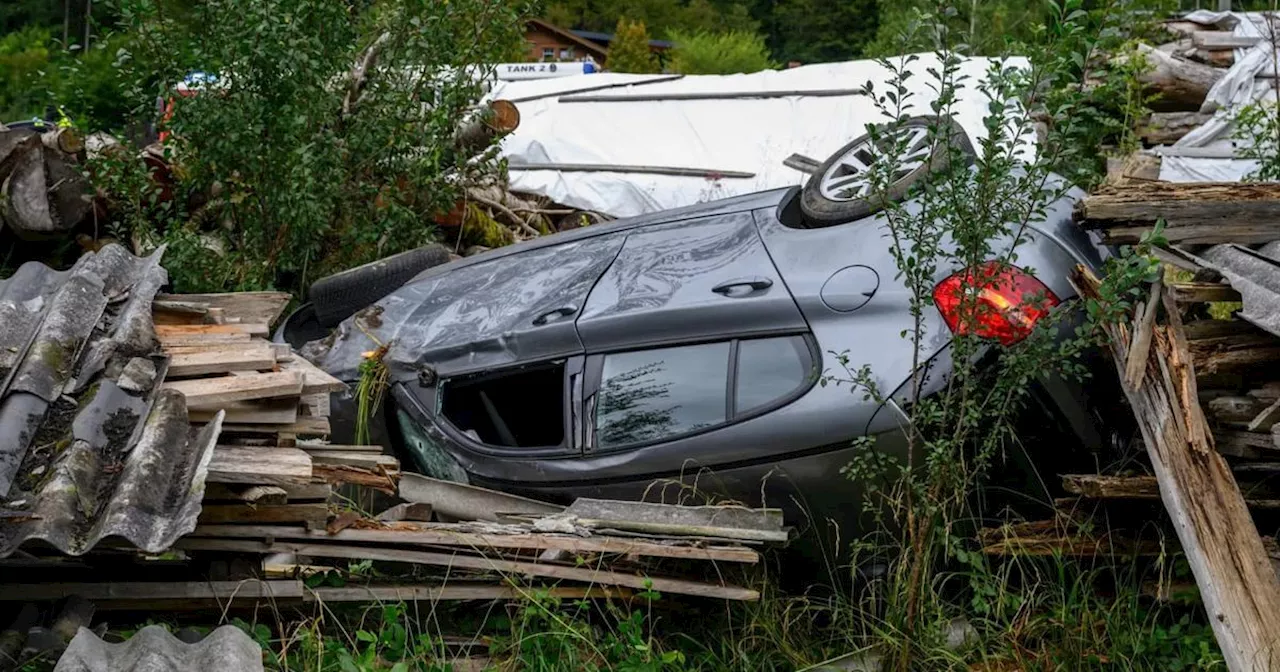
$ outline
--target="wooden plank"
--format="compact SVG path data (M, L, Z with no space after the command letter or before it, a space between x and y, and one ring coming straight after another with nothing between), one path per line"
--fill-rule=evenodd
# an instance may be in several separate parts
M62 583L25 583L7 584L0 592L0 601L43 601L60 600L76 594L94 602L101 600L196 599L249 599L254 598L301 599L305 588L301 581L261 581L254 578L238 581Z
M1165 237L1170 243L1260 243L1280 239L1280 183L1179 183L1134 181L1123 185L1105 185L1079 202L1075 216L1087 227L1103 229L1105 240L1110 243L1135 243L1159 219L1166 220Z
M398 549L341 546L333 544L315 544L280 542L233 541L218 539L182 538L174 546L189 550L218 550L251 553L291 553L308 556L401 562L541 577L594 584L613 585L672 594L680 594L731 600L755 601L759 599L759 591L731 585L719 585L674 578L649 577L588 567L572 567L462 555Z
M1158 276L1145 303L1139 305L1134 332L1134 337L1131 343L1124 379L1129 386L1135 388L1140 386L1146 373L1153 331L1161 295L1162 279Z
M350 452L381 453L385 450L383 446L377 445L347 445L333 444L311 441L301 441L296 447L303 450L324 450Z
M227 317L239 319L243 322L271 325L276 322L292 298L289 293L281 292L263 291L259 292L246 292L203 294L157 294L156 301L180 301L204 304L221 309Z
M223 432L230 433L261 434L291 434L301 436L327 436L330 432L330 425L327 417L316 417L298 416L297 422L289 424L233 423L223 424Z
M324 503L305 503L301 504L267 505L254 506L246 504L223 504L203 505L198 520L199 524L254 523L291 523L300 522L322 527L328 518L328 505Z
M248 334L252 336L267 336L270 332L266 324L260 323L229 323L218 325L154 325L158 337L173 336L181 336L225 334Z
M758 509L739 506L686 506L641 502L577 498L564 512L575 516L577 524L588 527L598 527L656 534L689 535L786 543L790 534L782 528L782 517L780 509Z
M216 344L249 343L253 338L249 333L239 333L203 334L168 335L157 335L162 347L166 349L177 347L208 347Z
M631 591L624 588L601 586L578 587L570 586L559 586L543 588L526 588L515 586L450 584L438 586L424 585L321 587L310 589L304 593L304 601L311 602L392 602L466 600L497 600L530 599L537 595L545 594L561 599L614 599L631 597Z
M309 395L320 393L343 392L348 388L343 382L323 371L300 356L280 364L281 371L295 372L305 377L302 395Z
M199 352L171 353L167 377L198 376L236 371L270 370L275 367L276 361L274 352L267 343L260 346L252 345L247 347L239 346L228 348L213 348Z
M227 446L216 446L209 467L207 481L213 483L265 484L306 483L312 479L312 458L306 452L294 449Z
M314 479L335 485L348 484L373 488L394 495L398 494L398 473L376 473L372 471L346 465L335 465L313 464L312 473Z
M1228 302L1238 302L1242 299L1240 293L1228 284L1209 282L1182 282L1169 284L1169 289L1177 303Z
M1280 663L1275 645L1280 639L1280 585L1228 463L1216 451L1199 405L1195 376L1176 304L1168 293L1164 294L1168 326L1157 329L1152 354L1160 375L1150 375L1140 388L1125 390L1142 434L1159 486L1162 500L1171 517L1183 549L1197 581L1210 622L1230 670L1275 669ZM1123 376L1129 339L1125 330L1105 325L1118 372ZM1096 298L1098 282L1088 271L1080 267L1074 280L1083 297Z
M1248 431L1255 432L1261 429L1267 431L1280 420L1280 400L1278 400L1262 411L1254 418L1250 422L1248 426Z
M279 372L165 382L162 387L183 393L189 406L209 408L229 402L288 396L298 396L302 389L302 378L296 374L288 372Z
M319 393L315 394L303 396L300 403L300 411L305 415L316 417L326 417L331 415L331 406L330 393Z
M301 540L390 544L412 546L457 546L472 549L553 549L576 553L603 553L731 562L753 564L759 562L759 554L755 550L738 546L665 543L650 540L602 535L587 537L543 533L491 534L464 531L457 525L401 522L386 529L346 529L330 537L322 531L311 532L300 528L280 526L252 526L200 525L191 536L199 537L274 539L297 539Z
M309 501L326 501L332 496L332 485L321 483L306 482L308 483L278 483L270 485L285 491L286 503L299 503ZM225 501L230 502L243 501L242 492L252 486L241 484L211 482L206 484L205 488L204 501L209 502Z
M268 424L292 424L297 422L299 408L297 399L289 397L249 401L228 402L216 408L201 407L188 409L190 422L206 422L219 411L225 411L224 422L237 423Z
M313 464L340 465L348 465L372 470L383 469L395 471L400 469L399 460L393 456L366 452L354 452L319 450L310 449L306 451L311 455Z

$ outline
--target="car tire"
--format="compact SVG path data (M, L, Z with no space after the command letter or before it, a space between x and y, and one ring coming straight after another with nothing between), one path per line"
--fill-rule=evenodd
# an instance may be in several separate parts
M869 216L883 209L885 202L897 202L905 198L915 186L929 175L947 169L952 157L945 147L932 147L927 158L888 186L882 199L878 196L834 198L830 187L824 188L829 175L847 165L846 158L854 153L857 148L871 144L872 138L870 132L855 139L827 158L814 172L802 190L800 203L805 227L818 228L846 223ZM907 120L898 128L903 132L926 128L940 120L955 139L954 146L968 164L975 154L967 135L956 121L950 117L919 116Z
M448 262L450 258L449 250L441 245L433 244L398 254L322 278L312 285L309 292L309 298L314 307L316 319L322 325L328 327L335 326L359 310L377 301L401 286L422 271Z

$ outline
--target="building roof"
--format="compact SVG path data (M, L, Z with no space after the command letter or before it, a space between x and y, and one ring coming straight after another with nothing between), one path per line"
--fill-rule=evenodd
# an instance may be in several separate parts
M66 554L81 555L105 537L122 537L146 552L159 553L196 526L209 461L220 429L221 415L199 432L191 428L183 395L159 388L168 364L156 340L151 312L152 299L168 277L159 262L162 250L144 258L135 257L117 244L83 256L69 271L58 271L31 261L0 283L0 557L6 557L27 541L40 540Z
M610 33L581 30L571 30L573 34L596 43L606 46L610 44L614 36ZM648 43L651 48L668 49L674 46L674 42L663 40L654 40L650 39Z
M573 31L567 30L540 19L529 19L527 23L547 32L555 34L569 41L579 45L592 52L607 56L608 51L607 47L579 36Z

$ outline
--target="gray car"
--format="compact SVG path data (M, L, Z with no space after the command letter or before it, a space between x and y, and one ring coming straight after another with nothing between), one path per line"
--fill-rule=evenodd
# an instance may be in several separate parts
M846 352L851 370L868 364L884 390L900 389L912 377L912 346L900 333L910 325L907 289L897 280L881 214L875 212L840 223L831 203L823 203L817 228L798 187L745 196L573 230L430 268L339 325L330 338L308 345L309 355L335 377L357 382L363 354L385 344L391 383L385 412L375 429L400 449L407 464L428 475L556 501L589 497L695 502L707 496L784 507L796 518L849 520L856 515L859 486L840 474L857 450L855 438L874 435L873 450L903 453L903 413L894 404L881 405L840 385L819 385L823 375L844 374L836 353ZM1039 464L1105 447L1111 439L1105 413L1115 402L1114 385L1083 386L1048 377L1037 384L1026 426L1046 437L1029 461ZM1036 271L1023 279L1065 301L1075 296L1067 276L1077 263L1097 269L1105 253L1071 222L1076 191L1050 206L1018 253L1018 266ZM929 315L931 367L944 375L950 333L941 314ZM829 185L841 176L838 152L815 175L836 204L842 196ZM347 440L354 403L334 405L337 439Z

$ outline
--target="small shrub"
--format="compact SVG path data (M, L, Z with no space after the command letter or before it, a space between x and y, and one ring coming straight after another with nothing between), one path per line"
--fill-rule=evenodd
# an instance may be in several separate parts
M659 72L658 60L649 47L649 36L643 21L630 21L624 17L619 19L609 51L606 66L612 72L646 74Z
M669 69L680 74L723 74L750 73L777 67L770 57L762 36L754 33L740 32L714 33L673 31L669 37L674 44Z

